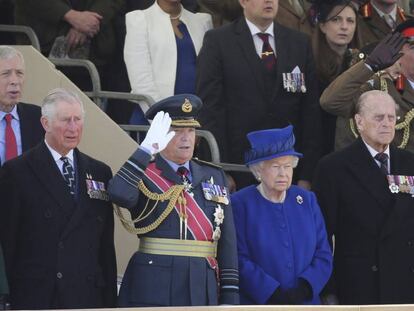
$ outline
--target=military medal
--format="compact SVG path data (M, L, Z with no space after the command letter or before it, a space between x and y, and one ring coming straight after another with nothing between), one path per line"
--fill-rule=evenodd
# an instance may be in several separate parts
M224 211L218 203L217 206L215 210L215 213L213 214L215 218L214 219L215 224L218 226L222 224L224 219Z
M91 199L97 199L105 201L109 201L109 196L105 188L105 184L103 182L92 180L92 175L88 174L86 174L87 179L86 180L87 193Z
M414 197L414 176L396 175L387 175L387 178L389 185L390 192L395 194L400 193L404 193L411 194L412 197Z
M301 84L301 91L302 93L306 93L307 91L307 87L306 89L304 74L302 73L300 74Z
M212 183L211 179L206 182L202 182L202 188L204 196L206 200L228 205L229 203L228 195L226 187Z
M214 241L216 241L220 239L221 233L220 225L223 223L224 219L224 211L221 207L220 204L217 204L214 215L214 222L216 225L214 232L212 237Z

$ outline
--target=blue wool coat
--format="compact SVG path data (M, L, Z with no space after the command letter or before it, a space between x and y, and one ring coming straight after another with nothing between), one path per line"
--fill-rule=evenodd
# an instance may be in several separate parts
M284 203L273 203L264 198L259 192L255 186L249 186L232 195L232 202L237 235L240 285L240 298L242 304L265 304L275 290L280 287L285 290L297 286L298 278L303 278L311 285L314 297L305 304L320 304L319 294L330 277L332 266L332 253L328 241L324 221L314 194L293 185L288 189Z

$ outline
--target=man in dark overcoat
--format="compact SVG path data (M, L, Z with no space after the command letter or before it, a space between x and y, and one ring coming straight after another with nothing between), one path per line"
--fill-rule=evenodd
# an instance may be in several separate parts
M382 91L372 90L362 94L356 105L354 118L360 137L348 147L327 156L321 160L316 171L313 186L325 218L329 238L334 237L334 271L325 293L336 298L340 304L405 304L414 303L412 291L414 284L413 268L414 256L414 154L390 145L394 137L396 120L396 105L391 96Z
M20 157L7 161L0 170L0 196L2 200L0 207L0 236L5 256L6 268L10 289L10 301L12 309L62 309L115 307L116 299L116 266L113 231L114 229L112 205L109 201L106 191L107 182L112 176L110 167L88 156L77 149L82 133L84 117L83 106L77 94L61 89L55 89L43 100L41 122L46 132L44 141Z

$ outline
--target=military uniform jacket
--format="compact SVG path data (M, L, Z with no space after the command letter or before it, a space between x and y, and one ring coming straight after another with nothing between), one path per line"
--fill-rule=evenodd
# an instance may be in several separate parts
M392 144L410 151L414 151L414 126L412 120L414 116L414 91L411 87L409 82L404 78L404 88L400 91L397 90L393 81L385 74L380 75L375 74L361 61L342 74L329 85L323 93L320 99L321 107L328 112L337 116L337 121L335 143L335 149L337 150L349 145L356 138L357 132L356 128L350 121L352 108L356 103L359 97L363 92L375 89L388 91L398 106L397 113L397 119L396 134Z
M116 266L113 231L114 229L112 204L108 201L90 198L87 193L86 175L92 176L93 180L102 182L106 185L112 175L109 166L91 158L75 149L74 153L77 185L75 199L70 193L66 183L44 141L20 157L6 162L0 170L0 196L2 200L0 207L0 236L5 258L10 288L10 298L13 309L90 308L115 307L116 298Z
M131 258L124 276L119 297L119 306L168 306L238 304L238 275L236 238L231 205L222 206L224 213L224 222L221 226L221 237L218 242L217 259L219 270L218 281L216 272L209 264L205 258L195 257L147 254L139 251ZM117 204L130 210L132 218L136 218L143 210L148 200L144 194L137 190L137 182L142 179L148 190L158 193L162 192L154 183L150 182L144 173L150 161L150 155L138 148L110 182L109 191L111 200ZM225 186L224 174L220 169L191 160L190 165L194 198L213 224L215 210L217 203L204 199L201 183L213 178L215 184ZM138 237L146 237L180 239L179 218L177 213L174 209L157 228ZM181 184L180 177L161 156L157 155L155 159L155 167L161 171L161 177L175 184ZM168 202L159 202L155 210L138 226L142 227L151 224L165 209ZM188 239L194 239L189 232ZM151 201L150 209L154 202Z
M322 159L315 172L315 179L312 185L324 215L329 238L335 235L334 272L326 291L339 297L339 304L398 304L413 303L414 272L414 199L411 195L402 193L394 194L390 191L386 177L372 157L362 140L358 139L347 148L329 155ZM414 154L390 146L390 173L394 175L414 175Z
M309 9L310 5L305 0L304 14L298 16L298 14L288 0L279 0L279 5L275 21L284 26L310 35L313 33L313 28L309 21L307 14L307 10Z
M370 17L365 17L360 14L358 15L357 26L358 24L356 35L359 49L371 43L378 42L388 34L392 32L392 30L382 17L376 11L372 6L372 13ZM396 18L396 25L401 24L404 20L397 11Z

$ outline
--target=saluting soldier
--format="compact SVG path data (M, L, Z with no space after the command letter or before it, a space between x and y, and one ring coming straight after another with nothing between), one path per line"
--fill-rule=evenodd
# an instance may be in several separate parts
M202 104L198 97L188 94L181 94L164 99L153 106L147 111L146 116L152 123L144 141L125 163L110 182L109 191L111 199L118 205L129 209L133 220L129 222L118 212L126 228L139 236L139 249L131 258L124 276L119 296L119 305L123 307L212 305L223 304L238 304L238 274L236 240L233 217L224 173L220 168L212 164L192 159L195 141L195 128L200 126L196 118Z
M389 93L397 104L397 117L396 132L393 144L399 147L414 151L414 130L411 124L414 114L414 61L414 51L412 47L414 40L414 20L409 20L398 26L395 33L383 39L366 59L359 62L338 77L323 93L320 99L321 107L328 112L338 116L336 128L335 149L338 150L348 145L359 136L354 122L351 116L358 98L364 92L375 89L384 91Z

